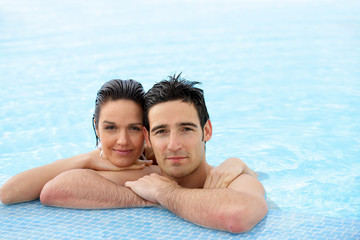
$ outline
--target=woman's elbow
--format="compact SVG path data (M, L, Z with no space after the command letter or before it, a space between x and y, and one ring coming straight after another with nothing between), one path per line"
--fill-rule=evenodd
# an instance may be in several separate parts
M17 187L12 184L7 182L8 183L6 183L0 187L0 199L3 204L12 204L21 202L25 201L29 201L28 200L26 197L22 197L26 194L21 194L17 191Z
M2 186L0 189L0 199L3 204L10 204L12 203L11 198L11 193L10 195L9 191L7 191L6 187Z

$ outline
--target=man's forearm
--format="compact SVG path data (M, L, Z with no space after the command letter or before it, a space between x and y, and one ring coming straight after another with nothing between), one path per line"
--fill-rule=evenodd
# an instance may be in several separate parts
M48 205L61 207L76 208L93 209L116 208L132 207L151 206L154 204L141 198L130 189L115 183L99 175L96 171L85 169L81 169L77 170L73 170L65 172L61 174L45 185L40 195L40 199L43 204Z
M255 224L265 216L257 210L258 205L266 208L266 204L265 200L258 197L249 195L245 193L236 192L230 189L190 189L178 187L180 188L165 189L167 188L162 189L157 197L157 201L162 205L179 216L187 220L202 226L233 232L242 232L247 231L252 228ZM268 211L264 209L265 213Z
M268 210L264 195L264 190L260 182L251 176L246 174L241 175L230 184L228 188L214 189L192 189L182 187L172 180L163 176L156 174L142 177L136 181L129 181L124 184L129 187L136 193L143 198L161 205L183 218L199 225L222 230L238 233L248 231L258 223L266 214Z

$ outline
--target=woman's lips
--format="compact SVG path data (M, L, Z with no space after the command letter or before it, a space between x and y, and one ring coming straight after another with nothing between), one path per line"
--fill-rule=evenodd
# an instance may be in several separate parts
M113 149L113 151L120 155L124 156L129 155L132 151L133 150L125 149Z

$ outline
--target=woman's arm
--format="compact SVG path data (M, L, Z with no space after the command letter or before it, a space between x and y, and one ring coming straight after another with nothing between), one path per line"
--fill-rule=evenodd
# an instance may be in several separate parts
M62 172L71 169L81 168L85 168L87 165L89 154L81 154L69 158L58 160L52 163L31 169L20 173L12 177L0 187L0 194L1 202L5 204L9 204L22 202L29 201L39 198L40 193L44 185L49 181Z
M100 157L100 150L97 149L90 152L74 156L69 158L58 160L52 163L38 167L19 173L8 180L0 189L0 198L3 204L9 204L30 201L39 198L41 192L45 184L61 173L74 169L91 169L99 171L118 171L130 169L141 169L150 164L153 161L143 160L137 160L132 166L120 168L114 165L107 159Z

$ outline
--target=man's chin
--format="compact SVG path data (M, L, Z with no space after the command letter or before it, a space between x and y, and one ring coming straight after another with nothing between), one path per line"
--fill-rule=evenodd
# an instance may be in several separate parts
M181 178L185 176L187 176L188 173L187 173L180 169L167 169L167 171L163 171L166 175L172 178Z

